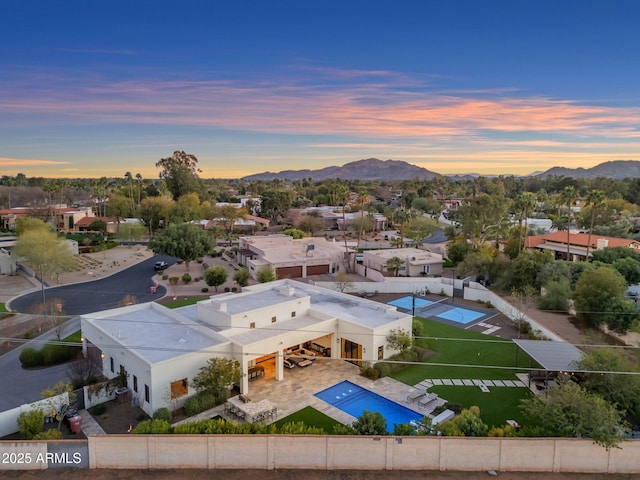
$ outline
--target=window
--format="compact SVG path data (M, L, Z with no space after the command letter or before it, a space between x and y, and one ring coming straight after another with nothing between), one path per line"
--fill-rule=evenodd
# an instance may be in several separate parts
M291 315L292 318L296 317L296 313L297 312L293 311L292 310Z
M115 374L114 361L113 357L110 357L110 370L113 374L114 372Z
M187 378L179 380L170 383L171 399L179 398L188 394L188 382Z
M277 319L276 315L275 317L274 315L271 319L271 323L276 323Z
M134 392L138 393L138 383L137 376L134 375L133 378L133 388Z
M384 346L379 346L378 349L378 360L383 360L384 356Z
M250 329L255 329L255 322L251 322L250 325Z
M148 403L150 403L150 391L149 386L145 384L145 401Z

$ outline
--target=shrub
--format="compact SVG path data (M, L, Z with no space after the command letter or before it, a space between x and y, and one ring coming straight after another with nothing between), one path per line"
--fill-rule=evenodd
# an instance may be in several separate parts
M166 281L167 280L169 279L169 275L167 274L163 274L162 276L162 280Z
M201 287L201 292L204 293L208 292L209 290L209 288L207 287L203 287L202 289Z
M53 428L41 432L37 434L33 437L33 440L59 440L63 438L62 432L55 428Z
M22 412L17 419L17 423L22 439L27 440L32 440L37 435L42 432L44 425L44 413L40 410L35 409L27 412Z
M172 414L171 413L167 408L163 407L158 409L153 413L153 419L159 420L163 420L169 422L171 422L172 418Z
M158 419L152 419L141 422L130 432L136 434L166 434L171 433L172 429L170 423L164 420Z
M46 344L41 350L43 365L55 365L63 363L75 358L82 347L74 347L63 345Z
M231 287L231 292L237 292L237 287Z
M101 415L105 413L107 409L106 404L102 403L103 404L98 404L94 406L89 410L91 414L97 416Z
M170 285L174 286L177 285L178 281L179 281L179 277L175 276L173 276L169 278L169 281Z
M228 287L224 287L224 291L226 292L230 292L230 288Z
M187 416L192 416L214 407L218 404L218 400L215 395L211 393L206 391L202 391L191 397L187 399L184 405L184 411Z
M21 353L19 358L21 363L24 368L31 368L39 366L43 364L42 354L40 350L37 350L33 348L28 347L23 349Z
M189 284L192 280L192 278L190 274L186 273L184 275L183 273L182 279L185 284Z

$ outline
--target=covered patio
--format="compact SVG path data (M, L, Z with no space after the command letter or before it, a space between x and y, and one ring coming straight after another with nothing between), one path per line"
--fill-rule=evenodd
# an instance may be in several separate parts
M528 385L531 390L532 382L543 381L545 389L559 374L570 375L576 371L577 362L581 360L582 356L582 351L570 343L564 342L521 339L512 339L516 346L516 366L520 350L524 351L530 357L529 368L529 372L527 375ZM533 367L533 361L537 362L541 368L537 369Z

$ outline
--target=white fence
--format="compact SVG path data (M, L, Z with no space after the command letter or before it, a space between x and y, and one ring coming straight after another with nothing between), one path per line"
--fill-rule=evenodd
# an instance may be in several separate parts
M36 409L42 410L44 414L50 413L52 409L56 411L58 407L69 403L69 398L68 393L65 393L52 397L35 402L21 405L21 406L8 410L0 412L0 436L5 436L19 431L17 420L21 413L30 411Z
M385 277L383 282L353 282L351 289L345 293L365 292L370 294L379 293L418 293L427 290L434 294L443 294L449 297L453 296L454 283L457 290L464 289L464 299L474 301L489 302L499 311L511 319L521 319L529 323L534 330L538 330L543 335L549 339L559 341L564 341L551 331L542 326L529 316L523 314L515 307L477 282L470 282L463 288L464 281L459 279L454 280L443 277L434 278L394 277ZM334 282L315 282L315 285L332 290L339 290L339 286Z

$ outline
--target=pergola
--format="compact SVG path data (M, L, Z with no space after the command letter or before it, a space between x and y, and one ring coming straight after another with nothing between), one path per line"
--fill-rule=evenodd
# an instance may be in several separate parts
M519 339L512 339L517 346L516 353L516 366L518 358L518 353L521 349L530 357L530 370L533 359L542 367L545 372L545 384L548 380L548 372L568 372L575 371L577 362L582 358L582 353L578 348L571 344L566 342ZM529 375L529 388L531 385L531 375Z

